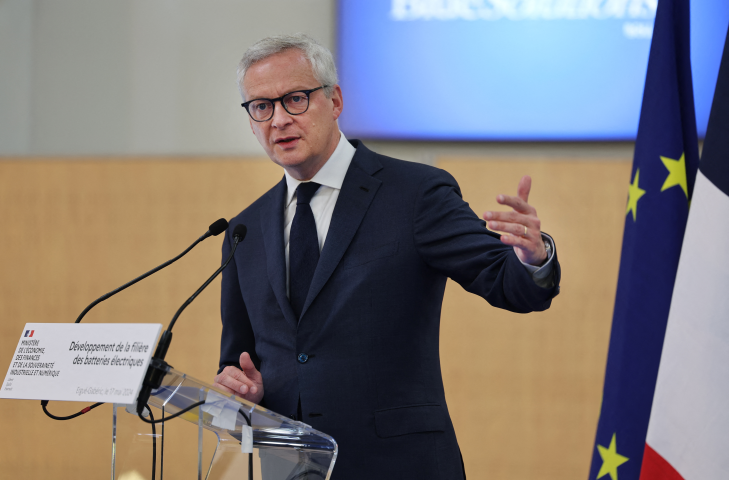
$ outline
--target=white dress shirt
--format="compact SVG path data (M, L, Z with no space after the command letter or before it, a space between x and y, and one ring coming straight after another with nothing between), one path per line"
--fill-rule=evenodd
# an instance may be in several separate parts
M346 139L340 131L340 140L332 155L310 181L321 185L309 203L313 213L317 231L320 253L323 248L330 224L334 208L337 200L346 174L356 150ZM301 181L294 178L285 171L285 177L288 187L284 210L284 236L287 282L287 296L289 292L289 241L291 228L296 209L296 190Z
M340 192L346 173L354 156L356 150L348 141L341 131L338 145L332 155L310 181L321 185L309 203L314 216L317 231L320 253L324 247L334 208ZM287 296L289 293L289 241L291 227L296 210L296 189L301 182L284 171L287 185L287 194L284 213L284 234L287 286ZM551 243L552 253L544 266L538 267L522 263L532 275L537 285L547 288L551 286L552 258L554 257L555 247L550 237L543 234L543 241Z

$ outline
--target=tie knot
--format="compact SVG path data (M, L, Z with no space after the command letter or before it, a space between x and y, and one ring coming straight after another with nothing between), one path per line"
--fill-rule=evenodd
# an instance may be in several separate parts
M297 188L297 204L309 204L313 196L320 186L320 184L313 182L308 182L306 183L301 183Z

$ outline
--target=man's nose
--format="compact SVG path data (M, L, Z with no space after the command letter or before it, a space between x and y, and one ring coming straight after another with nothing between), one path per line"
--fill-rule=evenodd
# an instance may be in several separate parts
M282 101L278 101L274 108L274 114L271 121L273 127L281 129L288 125L292 123L293 120L291 115L287 112L283 106Z

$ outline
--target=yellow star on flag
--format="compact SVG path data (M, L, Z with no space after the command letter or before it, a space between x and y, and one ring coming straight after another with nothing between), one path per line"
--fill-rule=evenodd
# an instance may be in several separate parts
M609 447L607 448L600 445L597 445L598 450L603 462L597 477L599 479L609 474L611 479L612 480L618 480L618 467L628 461L628 458L617 453L616 448L616 433L614 433Z
M668 169L669 173L660 191L664 191L667 189L677 185L682 188L688 200L687 178L685 160L685 153L681 155L680 160L675 160L667 157L659 156L664 165Z
M638 200L647 192L639 188L639 168L635 175L634 180L629 189L629 196L627 208L626 215L632 211L633 216L633 220L636 221L637 215L637 206Z

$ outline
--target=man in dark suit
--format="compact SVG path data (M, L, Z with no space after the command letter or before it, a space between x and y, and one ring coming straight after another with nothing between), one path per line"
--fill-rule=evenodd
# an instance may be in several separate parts
M527 203L531 180L524 176L515 196L499 195L498 202L512 208L512 212L485 212L490 228L505 235L490 232L462 199L458 185L448 173L432 167L391 159L368 150L360 141L347 141L338 129L337 120L344 106L331 54L308 36L271 36L248 49L239 69L239 81L252 130L271 159L285 169L284 179L229 222L246 224L249 233L223 275L221 308L223 325L220 365L216 386L309 424L333 436L340 446L334 479L397 478L464 478L458 445L446 405L439 360L439 330L441 306L447 277L496 306L521 313L547 309L559 288L559 268L551 238L542 234L535 209ZM223 256L231 250L230 232L224 240Z

